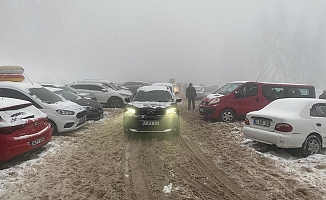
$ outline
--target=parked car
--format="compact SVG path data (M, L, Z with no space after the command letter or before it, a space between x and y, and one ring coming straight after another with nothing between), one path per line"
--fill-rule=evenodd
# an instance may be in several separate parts
M275 145L282 148L300 148L303 156L307 156L321 152L321 148L325 147L326 141L326 101L322 99L284 98L286 99L279 99L272 102L262 109L258 111L249 112L246 116L245 125L243 128L243 132L246 137L259 142L272 145Z
M243 119L248 112L258 110L262 108L271 102L276 99L283 98L315 98L315 88L311 85L297 84L252 82L242 81L237 81L235 82L231 82L221 87L215 92L206 96L199 105L199 111L201 115L208 119L215 120L219 120L225 122L231 122L237 119Z
M134 95L139 87L144 86L146 86L151 85L147 82L143 81L132 81L128 82L125 82L121 85L129 89L132 93Z
M158 132L165 133L172 132L179 135L180 129L180 122L179 109L176 102L181 102L181 98L175 98L169 88L165 86L143 86L138 89L133 97L129 102L124 110L123 121L123 129L126 134L130 134L132 132Z
M56 84L42 83L44 84L40 84L45 87L60 88L67 91L79 96L86 99L90 99L94 101L97 101L97 98L93 95L88 94L90 93L79 93L76 91L71 87L66 85Z
M126 93L114 90L108 87L101 83L95 82L75 82L67 85L73 88L78 92L85 93L85 92L95 96L96 97L98 102L105 104L109 107L114 108L119 108L124 107L125 103L126 105L125 98L129 98L131 95Z
M103 119L103 107L99 102L88 99L82 98L77 95L74 94L60 88L56 88L46 87L48 89L61 97L65 99L73 102L79 105L84 107L86 110L86 114L87 120L100 120L102 117Z
M121 86L109 80L105 80L101 79L95 81L103 84L107 86L107 87L112 89L113 90L117 91L117 92L126 94L130 96L132 95L132 92L127 88L123 86Z
M48 115L48 120L51 125L53 130L53 134L60 132L65 132L75 130L81 127L85 124L86 120L86 110L82 107L75 103L68 101L64 100L57 95L40 85L35 83L11 82L0 82L0 97L7 97L25 100L30 102L37 108Z
M178 94L176 93L175 92L174 85L171 83L160 82L156 82L151 84L154 86L167 86L170 90L173 95Z
M14 157L14 156L22 154L42 146L48 143L51 139L52 130L50 125L46 114L42 112L30 103L30 102L18 99L9 98L5 98L1 97L0 102L0 161L7 161Z
M201 100L206 96L205 93L203 86L192 86L195 88L197 96L196 95L196 100Z

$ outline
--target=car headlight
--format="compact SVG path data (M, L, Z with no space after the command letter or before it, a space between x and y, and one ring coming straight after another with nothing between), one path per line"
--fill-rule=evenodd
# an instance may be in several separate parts
M220 100L220 98L215 98L211 100L208 104L209 105L218 103Z
M166 110L166 114L176 114L177 113L177 109L175 108L170 108Z
M128 114L132 115L136 113L136 110L132 108L127 108L125 112L127 114Z
M89 106L85 106L83 107L87 110L95 110L95 107Z
M123 93L118 93L122 96L129 97L130 95Z
M56 111L56 112L62 115L73 115L76 113L73 111L67 110L63 110L59 109L57 110Z

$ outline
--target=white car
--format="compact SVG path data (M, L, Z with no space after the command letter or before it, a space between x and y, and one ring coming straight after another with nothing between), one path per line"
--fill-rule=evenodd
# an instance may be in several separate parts
M85 124L86 120L86 112L85 108L77 104L70 101L65 100L42 86L38 84L34 83L12 82L0 82L0 97L7 97L25 100L30 102L36 107L48 115L48 121L52 124L53 133L71 131L79 128Z
M283 99L279 99L272 102L260 110L258 111L249 112L246 116L245 125L242 130L246 137L259 142L272 145L283 148L300 148L301 152L304 157L321 152L321 148L325 147L326 141L325 139L326 135L326 101L322 99L298 98L285 98Z
M88 93L95 96L96 97L98 102L106 105L113 108L118 108L125 107L123 106L127 103L125 100L126 98L130 98L131 94L132 93L126 93L122 91L118 91L110 88L103 84L98 82L88 81L82 81L78 82L75 82L67 85L73 88L78 92L84 93Z

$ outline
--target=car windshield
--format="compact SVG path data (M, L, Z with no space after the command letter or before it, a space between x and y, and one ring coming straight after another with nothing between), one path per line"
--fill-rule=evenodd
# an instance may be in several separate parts
M61 98L54 93L44 88L30 88L28 93L36 99L38 99L43 102L46 103L52 104L57 102L64 101Z
M55 93L64 98L68 100L73 101L79 99L80 97L74 94L64 90L58 90L60 91L56 91Z
M225 85L221 87L216 91L212 94L219 94L226 95L232 92L241 85L244 83L242 83L238 82L240 83L228 83Z
M63 89L64 90L74 94L79 94L77 92L70 87L68 86L60 86L59 88Z
M133 101L138 101L143 102L147 101L156 102L169 102L173 101L171 94L167 91L159 90L145 91L139 90L135 95Z

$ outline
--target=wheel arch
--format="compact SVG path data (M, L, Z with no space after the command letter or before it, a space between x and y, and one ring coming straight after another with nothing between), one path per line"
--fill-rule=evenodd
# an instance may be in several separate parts
M324 147L323 142L322 136L318 133L317 132L313 132L309 134L305 139L305 140L310 136L314 135L315 136L320 140L322 147L323 148ZM303 145L305 141L304 141L302 145Z

